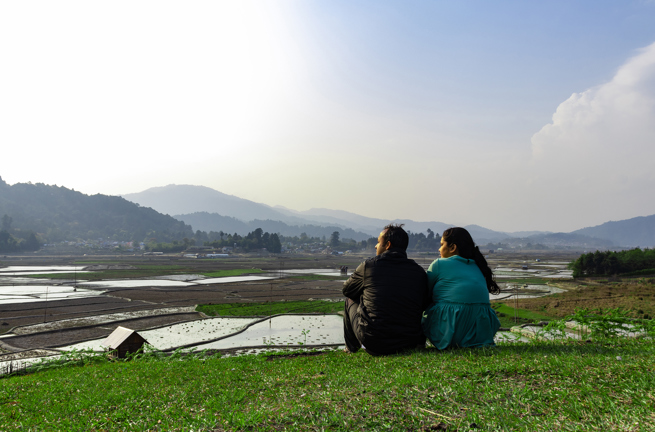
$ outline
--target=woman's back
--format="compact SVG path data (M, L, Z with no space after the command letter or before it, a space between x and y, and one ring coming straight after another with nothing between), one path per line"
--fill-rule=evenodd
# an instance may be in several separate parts
M425 312L422 322L423 332L436 348L494 346L494 336L500 325L495 313L489 303L489 292L486 281L480 269L474 260L463 258L457 255L435 260L428 269L428 284L432 294L432 303Z
M489 303L489 294L484 276L476 264L474 260L463 258L457 255L446 258L441 258L434 261L428 269L428 285L431 290L433 304L434 303L444 302L469 304L474 303Z

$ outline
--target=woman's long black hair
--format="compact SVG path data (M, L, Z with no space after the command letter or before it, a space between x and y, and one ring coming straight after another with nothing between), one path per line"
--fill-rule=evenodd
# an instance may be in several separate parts
M443 241L450 245L455 244L457 247L457 254L463 258L473 259L481 271L486 281L488 291L492 294L500 294L500 289L495 281L495 277L486 260L474 242L470 234L466 229L459 227L455 227L445 230L442 236Z

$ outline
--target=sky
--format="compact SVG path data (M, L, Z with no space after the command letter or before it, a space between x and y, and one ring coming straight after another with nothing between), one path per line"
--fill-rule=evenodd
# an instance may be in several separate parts
M253 201L300 210L323 208L344 210L370 217L478 225L506 232L533 230L565 232L610 221L655 214L655 1L639 0L494 1L282 0L278 1L60 1L0 2L0 177L9 184L24 182L54 184L90 194L122 195L169 184L201 185Z

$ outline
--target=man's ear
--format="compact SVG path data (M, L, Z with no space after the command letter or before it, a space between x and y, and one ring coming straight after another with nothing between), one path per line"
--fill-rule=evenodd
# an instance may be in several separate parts
M385 250L388 250L392 248L391 242L389 241L388 240L385 246Z

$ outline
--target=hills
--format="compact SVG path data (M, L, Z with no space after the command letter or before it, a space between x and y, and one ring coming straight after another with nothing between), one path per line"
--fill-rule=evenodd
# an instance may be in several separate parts
M413 232L425 232L430 229L437 233L456 225L437 221L419 222L405 219L389 220L367 217L345 211L316 208L305 211L296 211L280 206L272 207L223 193L203 186L181 185L169 185L147 189L139 193L125 194L121 197L172 216L203 231L217 231L245 233L259 227L267 231L294 236L302 232L315 237L328 236L334 231L339 231L342 238L351 238L358 241L378 236L381 229L389 223L404 223L406 229ZM508 234L491 230L475 225L465 226L479 242L495 242L508 238Z
M169 241L193 236L193 232L190 226L178 220L149 208L143 207L120 197L97 194L91 196L63 187L42 184L20 183L9 185L0 178L0 217L7 215L11 220L11 228L15 231L32 231L39 234L43 241L52 242L64 240L105 238L120 241L141 241L147 237L155 237L160 241Z
M109 239L119 241L140 241L156 238L160 243L194 237L194 231L234 233L244 235L258 228L288 236L299 236L304 233L311 237L330 237L334 231L339 231L341 239L365 240L378 235L381 228L389 222L404 223L407 229L415 233L426 233L428 228L438 234L455 225L437 221L419 222L408 220L391 221L363 216L350 212L320 208L298 211L278 206L273 207L225 194L207 187L186 185L168 185L121 197L97 194L91 196L63 187L42 184L20 183L9 185L0 178L0 218L7 214L6 222L15 238L32 241L35 232L42 241ZM619 221L612 221L593 227L587 227L568 233L554 233L537 231L510 233L495 231L476 225L465 226L471 233L478 244L485 246L530 249L555 248L571 248L589 250L623 247L655 247L655 215Z
M653 247L655 244L655 215L638 217L620 221L610 221L594 227L589 227L573 231L572 234L577 234L599 239L606 239L611 241L615 244L628 247Z
M437 233L457 224L435 221L419 222L406 219L388 220L368 217L345 211L321 208L298 211L279 206L273 207L226 194L203 186L181 185L169 185L162 187L152 188L139 193L122 195L127 199L169 214L200 230L245 233L259 227L270 232L277 232L283 235L299 235L302 231L311 236L328 236L335 230L340 232L342 238L364 239L370 237L377 237L382 227L389 223L403 223L408 231L425 233L429 229ZM630 219L626 221L612 222L595 227L584 228L570 233L555 233L540 231L518 232L512 233L495 231L476 225L465 225L477 243L482 245L490 243L512 247L572 247L581 249L608 248L620 246L655 246L655 215L647 217Z

